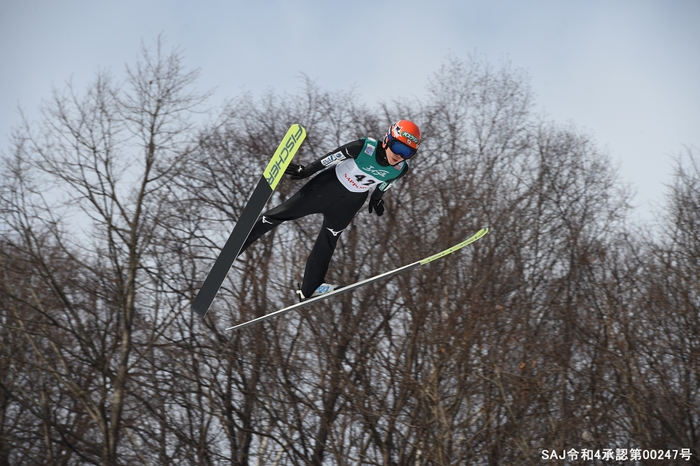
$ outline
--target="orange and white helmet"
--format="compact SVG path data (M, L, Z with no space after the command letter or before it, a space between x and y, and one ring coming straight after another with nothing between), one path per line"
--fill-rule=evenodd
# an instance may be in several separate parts
M385 147L391 148L391 151L405 159L412 157L416 152L420 144L421 134L417 125L411 121L407 120L399 120L390 127L385 136L384 141Z

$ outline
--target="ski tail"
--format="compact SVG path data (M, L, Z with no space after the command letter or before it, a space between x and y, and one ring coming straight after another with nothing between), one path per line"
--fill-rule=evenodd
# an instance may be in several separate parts
M287 168L306 136L306 131L300 124L295 124L290 127L261 176L233 230L196 296L192 304L192 310L202 317L206 315L214 299L225 279L233 263L240 252L253 227Z
M477 241L483 237L489 232L489 228L485 227L469 238L453 246L438 253L421 260L411 263L395 269L366 279L361 281L338 289L332 292L321 295L273 312L250 320L228 328L225 330L237 330L287 313L318 301L350 291L368 284L382 279L386 279L417 267L427 264L457 251Z

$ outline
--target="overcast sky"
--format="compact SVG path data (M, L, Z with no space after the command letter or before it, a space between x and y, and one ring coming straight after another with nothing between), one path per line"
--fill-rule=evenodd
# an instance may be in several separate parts
M201 69L200 91L216 87L212 105L248 90L257 96L269 89L296 94L302 87L300 76L307 75L325 90L354 90L360 99L370 105L379 100L389 101L404 96L423 98L428 81L451 54L463 60L474 51L496 66L505 61L527 73L536 98L536 110L561 123L570 123L590 134L620 167L621 178L637 191L638 216L649 218L652 205L661 205L672 170L672 158L689 146L700 148L700 0L439 0L375 1L289 0L285 1L163 0L3 0L0 13L0 152L8 152L8 134L19 122L18 106L33 120L43 99L49 98L53 87L62 88L69 79L81 90L94 79L97 70L108 70L123 79L126 64L134 64L143 43L150 45L163 33L167 48L180 47L188 67Z

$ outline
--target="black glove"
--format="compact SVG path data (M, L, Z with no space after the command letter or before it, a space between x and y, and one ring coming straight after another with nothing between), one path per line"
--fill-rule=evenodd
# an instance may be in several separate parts
M292 179L297 180L307 178L309 175L305 171L305 166L291 163L285 170L285 174L290 175Z
M382 216L384 212L385 208L384 207L384 203L382 198L378 198L378 199L371 198L369 204L369 211L370 215L374 210L376 212L377 216Z

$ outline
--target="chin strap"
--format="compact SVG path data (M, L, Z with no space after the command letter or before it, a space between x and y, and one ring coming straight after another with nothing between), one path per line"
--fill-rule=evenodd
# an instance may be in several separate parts
M382 150L377 152L378 157L380 164L382 164L386 166L391 166L391 165L388 160L386 153L386 147L388 147L383 141L381 145Z

